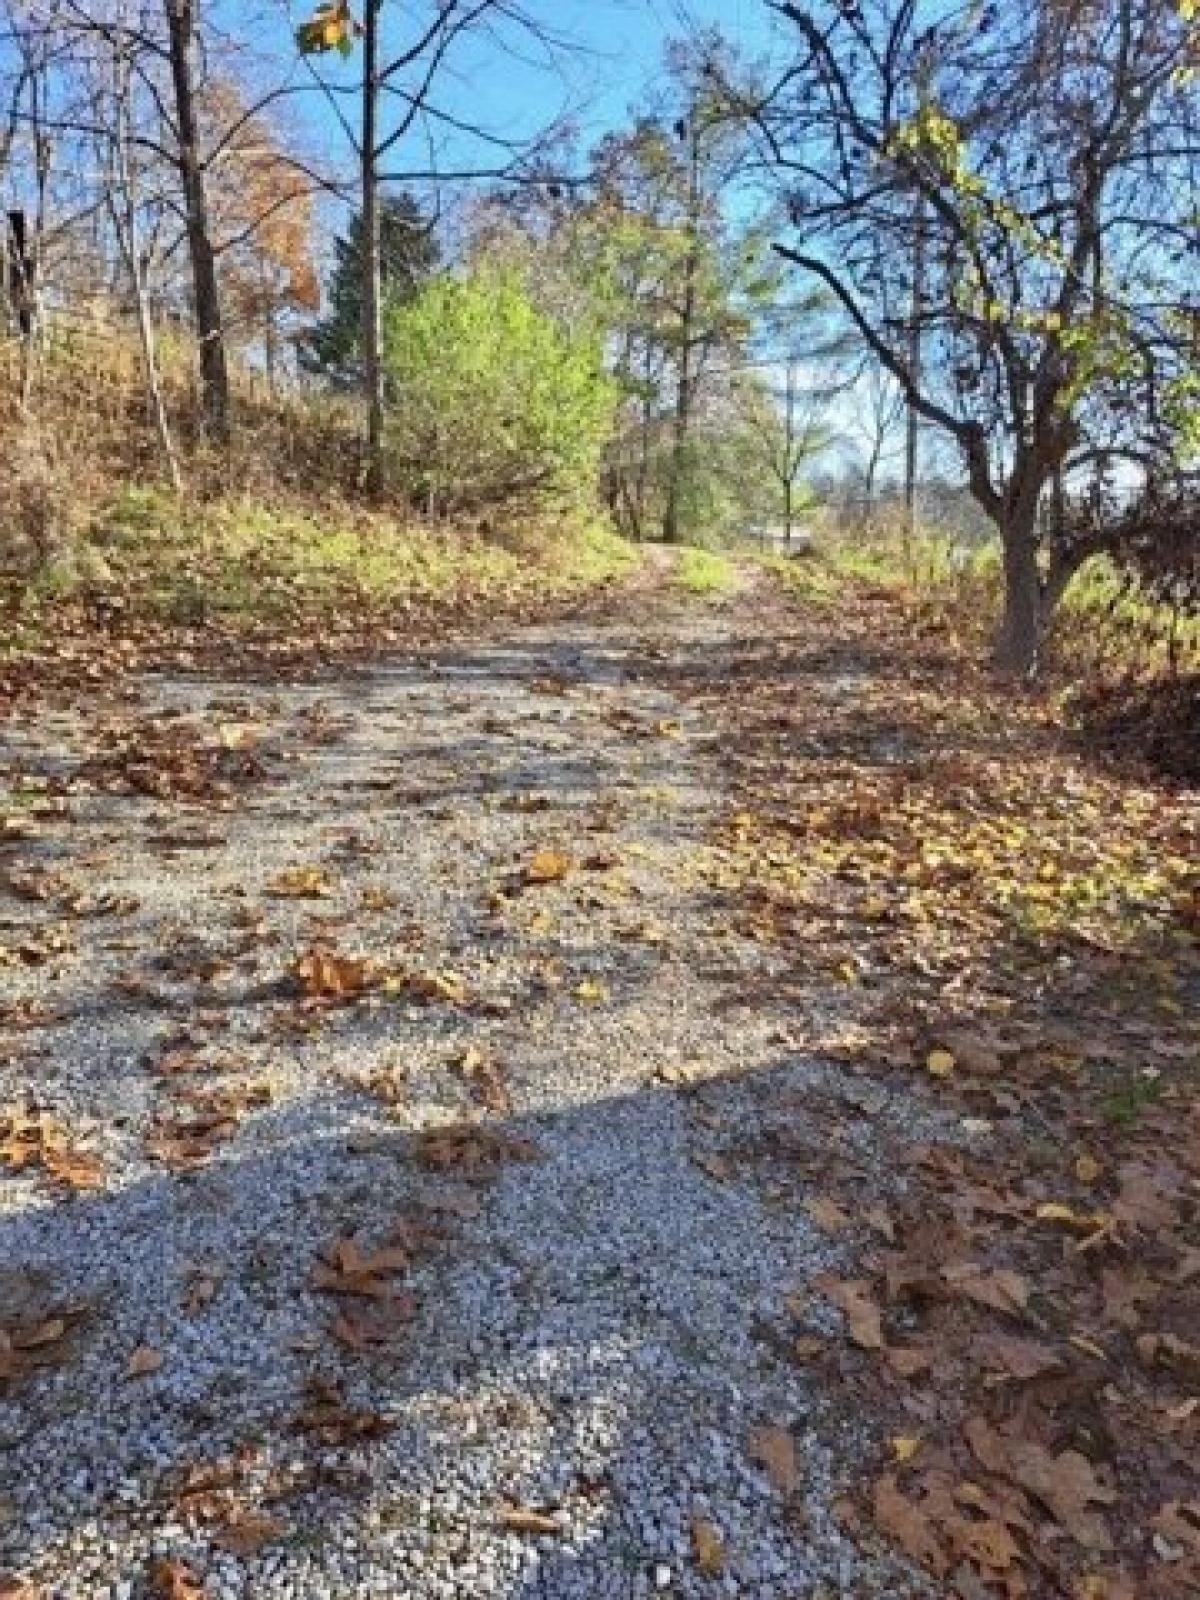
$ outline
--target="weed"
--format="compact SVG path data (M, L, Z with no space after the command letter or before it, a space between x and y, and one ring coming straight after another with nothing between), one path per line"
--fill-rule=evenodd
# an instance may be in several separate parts
M698 596L713 597L727 593L735 586L737 569L727 556L697 547L686 547L680 551L677 569L677 582L685 591Z

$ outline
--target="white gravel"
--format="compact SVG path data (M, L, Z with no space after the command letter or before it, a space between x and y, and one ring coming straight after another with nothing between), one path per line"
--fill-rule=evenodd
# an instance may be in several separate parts
M0 1175L0 1327L32 1283L41 1305L86 1304L56 1363L0 1392L0 1569L39 1579L61 1598L141 1596L155 1553L183 1559L213 1597L568 1597L897 1595L925 1593L914 1576L841 1532L831 1502L855 1483L874 1430L760 1336L763 1325L795 1331L784 1299L838 1262L838 1248L782 1193L695 1162L759 1134L778 1108L844 1088L838 1069L788 1048L786 1009L724 1005L765 955L730 932L707 873L707 834L723 803L715 730L668 690L659 665L725 643L737 614L666 606L639 620L560 624L315 686L156 680L83 712L38 715L8 730L8 815L26 818L63 791L69 812L0 850L0 871L50 868L74 889L137 900L136 909L78 919L58 901L0 897L0 948L67 927L77 947L0 969L0 1001L54 1005L53 1023L0 1032L0 1106L27 1099L57 1114L106 1165L103 1190L69 1197L38 1173ZM405 1219L442 1228L402 1284L417 1300L394 1345L358 1355L329 1337L332 1302L310 1283L317 1251L342 1235L378 1242ZM172 1174L146 1153L147 1129L184 1080L160 1081L151 1068L182 1029L207 1059L236 1058L221 1082L267 1081L273 1094L195 1174ZM219 803L109 793L85 760L138 727L179 724L262 764ZM390 993L306 1014L285 974L316 934L343 952L464 978L467 1005ZM279 1535L253 1554L234 1554L176 1501L182 1473L237 1454L236 1496L279 1522ZM429 1172L417 1157L420 1131L467 1116L534 1141L539 1160L503 1162L491 1183ZM333 1444L295 1426L313 1377L336 1383L348 1406L386 1419L381 1438ZM747 1456L748 1435L763 1423L794 1430L802 1484L782 1497ZM500 1069L512 1110L484 1112L458 1062L469 1044ZM540 847L599 863L495 901ZM324 901L269 898L265 885L295 866L323 866L333 889ZM726 1571L705 1576L691 1546L695 1517L720 1531ZM554 1516L560 1531L538 1537L503 1526L506 1505ZM404 1080L395 1108L353 1080L395 1067ZM126 1376L137 1346L162 1352L159 1371ZM914 1110L899 1101L878 1114L918 1134ZM705 1083L692 1095L660 1080L683 1067ZM187 1305L196 1278L216 1284L208 1304ZM180 845L184 827L210 842Z

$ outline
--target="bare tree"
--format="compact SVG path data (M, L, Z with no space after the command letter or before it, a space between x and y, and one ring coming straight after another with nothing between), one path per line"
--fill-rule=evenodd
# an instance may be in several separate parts
M143 367L148 406L172 486L178 494L182 487L182 478L162 388L146 280L146 267L141 234L138 171L134 145L134 88L131 58L132 42L118 19L112 37L110 94L98 98L99 122L109 129L106 149L108 176L104 191L119 246L127 268Z
M1004 668L1033 671L1046 624L1071 570L1070 553L1047 550L1038 509L1056 474L1084 471L1098 460L1143 461L1162 445L1174 385L1186 364L1197 300L1188 254L1194 247L1197 139L1194 38L1176 0L1016 0L1002 6L950 5L941 0L770 0L791 41L788 56L765 92L741 91L740 105L757 127L763 160L792 224L777 246L781 256L828 287L859 336L923 420L949 437L962 453L972 492L1001 534L1006 602L995 653ZM914 261L920 259L925 292L914 294ZM912 357L914 324L923 354L919 371Z
M859 403L854 409L850 430L863 444L863 497L868 513L876 501L880 470L898 451L897 431L908 409L903 391L891 375L874 360L868 360L855 387Z
M197 98L197 0L163 0L173 101L174 146L185 215L200 366L203 413L208 433L217 444L227 444L230 434L230 386L216 257L211 232Z

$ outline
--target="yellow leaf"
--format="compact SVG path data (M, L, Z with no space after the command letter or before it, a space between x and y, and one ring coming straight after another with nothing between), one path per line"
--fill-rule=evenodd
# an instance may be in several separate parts
M1039 1220L1062 1223L1066 1225L1075 1225L1079 1220L1079 1215L1069 1205L1053 1202L1047 1202L1037 1206L1036 1215Z
M928 1053L926 1060L926 1067L930 1074L938 1078L946 1078L953 1074L956 1064L956 1059L950 1051L942 1048L935 1048Z
M592 978L586 978L577 985L574 991L575 997L582 1001L590 1003L598 1003L607 998L608 992L606 985L599 980Z
M1080 1182L1090 1185L1098 1179L1102 1171L1101 1165L1092 1155L1085 1153L1078 1157L1074 1165L1075 1175Z
M1035 1214L1038 1220L1089 1233L1096 1229L1102 1229L1110 1225L1112 1219L1103 1213L1081 1213L1068 1205L1056 1202L1047 1202L1038 1206Z
M907 1436L893 1436L890 1440L894 1461L901 1463L909 1461L915 1456L921 1447L922 1441L919 1437Z
M324 898L332 892L328 874L319 866L297 866L285 870L266 885L266 893L276 898Z
M541 849L536 852L527 864L525 870L525 881L529 884L544 884L560 881L565 878L574 866L574 859L570 855L562 851L553 849Z

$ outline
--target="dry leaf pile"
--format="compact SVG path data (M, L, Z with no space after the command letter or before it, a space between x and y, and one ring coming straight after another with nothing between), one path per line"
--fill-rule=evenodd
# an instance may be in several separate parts
M835 1108L777 1105L771 1129L718 1160L796 1196L814 1224L846 1244L854 1270L813 1286L844 1318L842 1341L815 1338L807 1295L794 1299L798 1325L771 1333L773 1346L847 1393L893 1437L886 1466L847 1521L880 1530L958 1596L1070 1596L1072 1600L1167 1600L1200 1592L1200 964L1194 915L1200 811L1189 794L1088 765L1054 727L1054 708L1033 700L1006 703L950 637L927 636L895 597L849 596L835 646L808 624L750 658L712 704L740 799L720 831L711 879L740 932L771 950L783 976L741 989L734 1004L792 1008L792 1042L839 1059L847 1072L847 1102ZM873 1171L855 1158L843 1129L903 1086L948 1120L947 1142L879 1150ZM841 987L841 1017L807 1030L806 1015L833 978ZM860 670L886 656L887 673ZM872 1171L896 1173L891 1190Z

